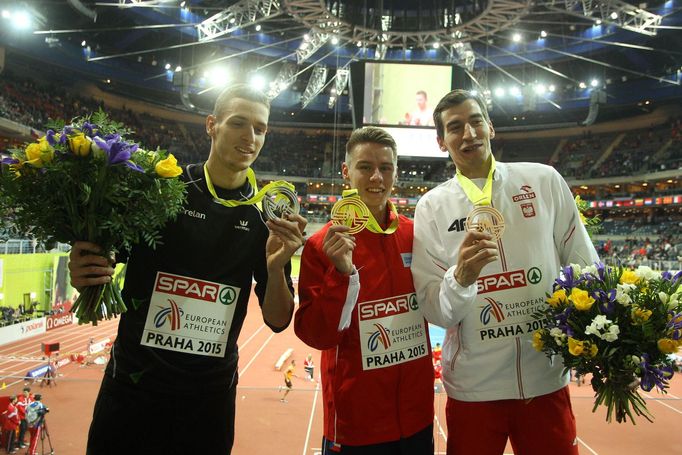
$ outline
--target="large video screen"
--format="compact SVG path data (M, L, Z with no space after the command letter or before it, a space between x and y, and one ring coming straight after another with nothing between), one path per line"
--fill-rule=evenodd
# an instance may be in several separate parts
M364 79L363 124L395 126L400 125L408 126L433 127L433 108L440 98L451 90L452 80L452 65L428 65L367 62L365 66Z
M394 136L398 145L398 154L402 156L448 158L447 154L442 152L437 145L433 117L433 109L444 95L456 88L469 88L469 83L465 70L453 64L418 64L403 62L362 61L351 63L351 89L353 121L354 127L370 125L383 127Z

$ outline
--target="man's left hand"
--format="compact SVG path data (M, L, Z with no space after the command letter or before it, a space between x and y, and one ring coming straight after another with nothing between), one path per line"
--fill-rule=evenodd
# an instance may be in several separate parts
M307 220L299 214L295 215L286 215L282 218L275 218L266 222L270 232L266 246L266 254L268 271L281 270L291 258L294 253L304 244L304 238L303 233L307 224Z

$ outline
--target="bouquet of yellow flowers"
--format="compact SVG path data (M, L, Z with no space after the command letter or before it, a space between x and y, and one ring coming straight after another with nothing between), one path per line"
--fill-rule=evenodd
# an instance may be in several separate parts
M674 373L674 366L668 355L676 352L682 343L682 273L658 272L643 266L633 270L596 264L582 268L574 264L563 268L561 276L555 281L553 294L547 298L546 305L533 316L544 321L544 327L534 333L533 344L538 351L546 353L549 357L560 356L566 369L574 369L577 375L592 374L591 384L596 397L593 412L601 405L607 406L606 420L610 422L614 414L617 422L629 420L634 424L634 415L642 416L651 421L652 417L637 389L641 387L645 392L656 388L664 394Z
M103 248L107 257L122 249L129 250L133 244L143 241L153 248L159 239L161 228L179 213L185 201L185 185L178 177L182 172L174 156L161 150L151 151L144 150L125 137L132 133L121 124L113 121L100 111L90 116L76 119L69 125L54 121L44 136L20 149L11 150L11 154L2 159L2 172L0 176L0 211L5 221L12 224L14 229L46 242L70 242L85 240L98 244ZM81 323L92 322L95 326L98 321L127 311L116 284L109 284L84 288L72 308Z

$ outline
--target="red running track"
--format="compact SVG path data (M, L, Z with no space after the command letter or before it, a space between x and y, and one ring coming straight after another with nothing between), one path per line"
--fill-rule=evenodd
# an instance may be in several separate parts
M296 338L292 327L275 336L264 324L254 297L240 337L240 379L237 402L236 440L233 455L245 455L277 453L283 455L314 455L320 448L322 421L321 391L317 390L317 383L305 380L302 364L306 355L312 352L316 366L315 375L319 376L319 353L308 348ZM682 373L673 378L672 385L667 395L652 393L645 394L649 408L656 418L653 424L641 419L636 426L629 424L606 424L604 408L592 413L593 396L590 387L571 384L572 402L577 421L581 454L604 455L634 455L649 452L663 455L682 454L682 446L678 441L676 432L682 427ZM60 368L56 387L33 386L33 392L43 393L43 401L52 411L46 416L54 453L61 455L81 455L85 453L86 434L104 366L70 364ZM74 325L57 329L48 333L0 347L0 371L7 395L20 393L26 371L42 363L37 360L7 358L11 356L41 358L40 343L51 341L60 341L62 354L85 351L91 337L96 341L115 337L118 320L102 322L96 327ZM293 357L297 362L297 375L287 403L280 402L279 386L283 384L282 373L273 369L277 360L289 348L293 349ZM445 453L446 428L444 415L445 397L439 394L434 429L437 453ZM49 445L45 439L46 454ZM513 453L508 446L506 454Z

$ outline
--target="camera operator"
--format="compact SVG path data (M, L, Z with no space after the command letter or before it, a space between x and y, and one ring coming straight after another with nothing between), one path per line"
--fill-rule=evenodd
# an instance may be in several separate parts
M30 437L30 443L28 453L28 455L36 455L37 451L37 444L40 437L40 434L45 424L45 414L50 410L42 402L42 397L39 393L34 396L34 401L27 407L26 418L29 427Z

